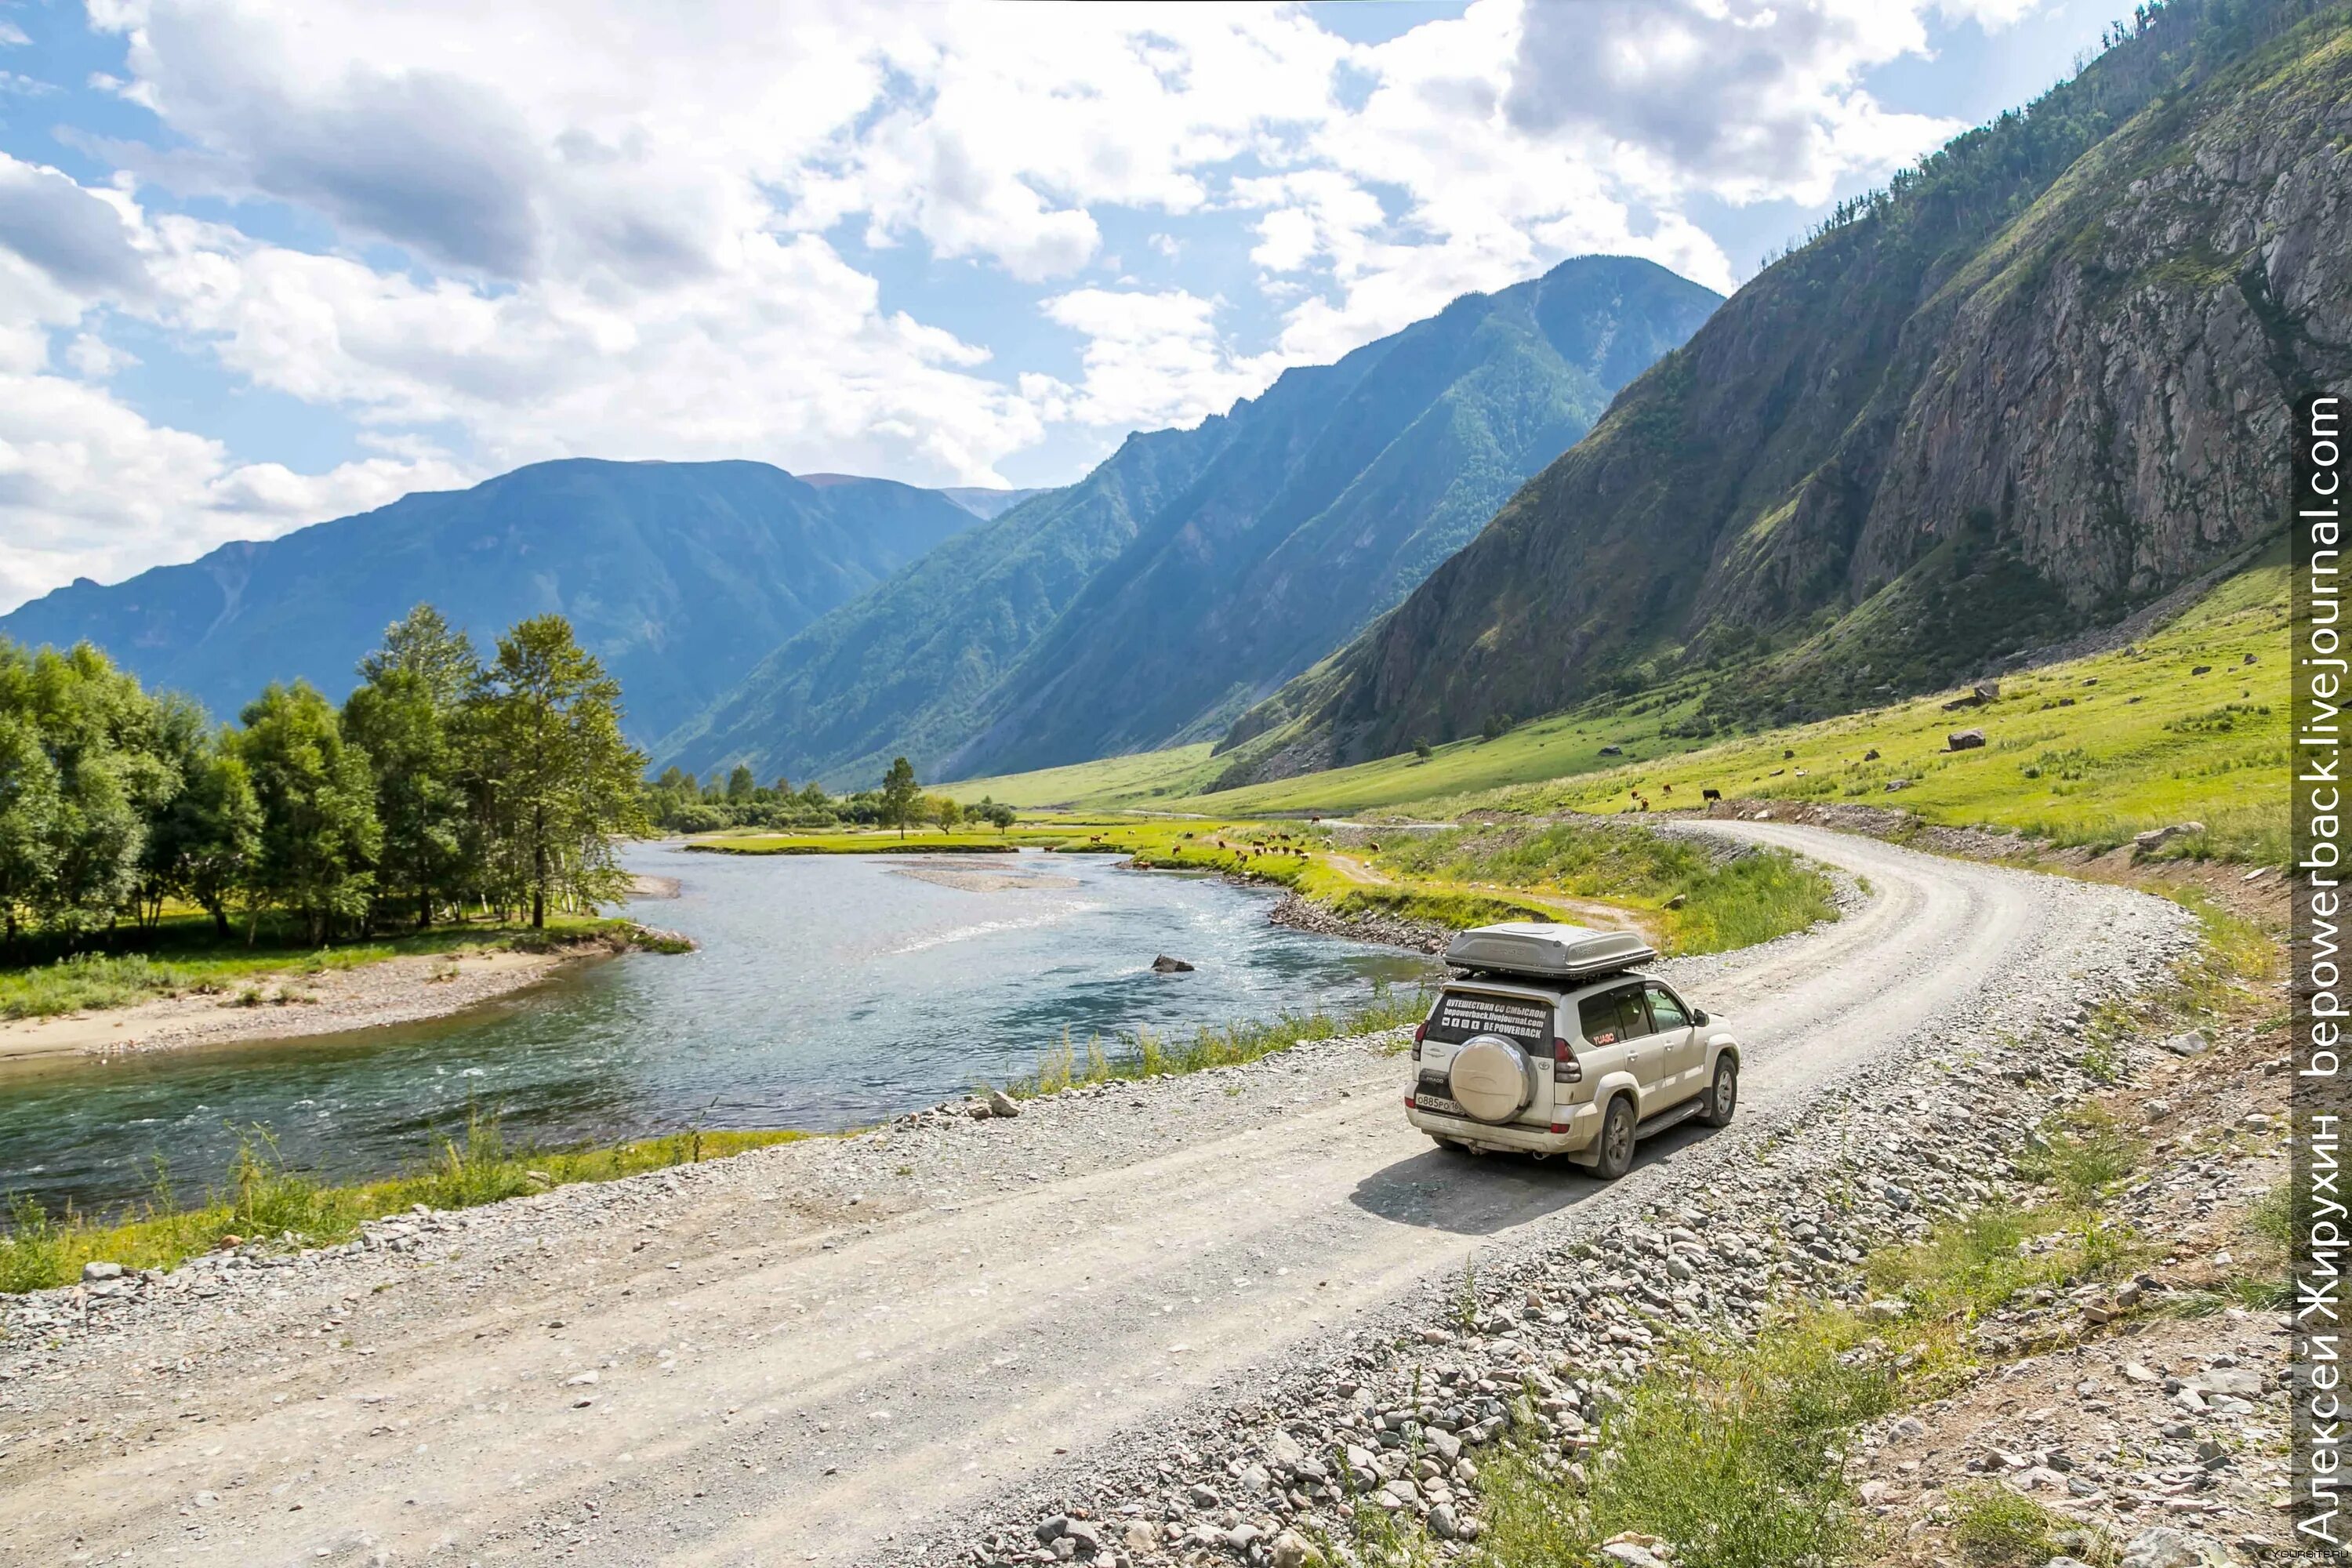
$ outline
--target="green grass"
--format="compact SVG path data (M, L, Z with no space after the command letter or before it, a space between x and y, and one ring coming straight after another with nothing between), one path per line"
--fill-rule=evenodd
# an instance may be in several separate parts
M464 924L321 948L267 942L247 948L240 936L223 941L215 937L207 917L169 917L154 933L116 932L119 941L140 940L152 944L152 951L126 953L81 953L46 963L0 967L0 1019L48 1016L124 1006L172 994L229 994L265 975L312 976L411 955L430 955L589 937L630 924L618 919L552 916L546 934L518 926Z
M1376 858L1380 868L1403 877L1463 883L1496 883L1517 889L1607 900L1647 910L1646 924L1662 935L1664 951L1680 954L1720 952L1772 939L1836 916L1832 883L1821 872L1784 851L1768 850L1720 859L1701 844L1644 831L1633 826L1595 822L1540 826L1484 826L1395 840Z
M1022 809L1113 809L1144 807L1192 795L1211 784L1223 764L1212 759L1212 742L1202 742L1157 752L1134 753L1019 774L987 777L935 785L933 790L968 805L986 797Z
M110 1216L48 1213L24 1194L8 1196L6 1237L0 1238L0 1293L15 1293L72 1283L87 1261L112 1261L131 1268L167 1268L234 1238L305 1246L331 1245L353 1238L365 1220L401 1213L420 1203L436 1209L462 1209L577 1182L602 1181L726 1155L809 1136L792 1131L714 1131L696 1130L601 1148L541 1149L509 1147L493 1118L472 1117L463 1132L443 1137L419 1168L406 1174L362 1184L336 1184L283 1162L270 1135L257 1128L244 1136L224 1182L197 1200L184 1202L162 1170L150 1198L133 1210Z
M1437 746L1426 761L1408 754L1247 788L1183 795L1176 786L1214 773L1187 748L955 786L1009 798L1099 805L1141 802L1232 820L1318 812L1451 816L1468 809L1625 811L1645 797L1654 809L1694 805L1708 786L1735 796L1898 805L1931 822L2014 827L2068 845L2113 847L2146 828L2201 821L2206 829L2166 845L2164 854L2278 864L2285 858L2287 727L2286 567L2273 560L2235 575L2137 647L2007 677L2000 698L1985 707L1946 713L1944 691L1823 721L1719 742L1689 734L1707 691L1694 679L1633 698L1607 698L1521 726L1493 741L1465 740ZM1964 727L1986 731L1985 749L1951 753L1946 736Z
M1843 1311L1822 1309L1768 1329L1749 1346L1695 1346L1652 1369L1602 1419L1580 1491L1529 1443L1511 1444L1484 1464L1478 1484L1486 1526L1472 1561L1496 1568L1587 1568L1601 1542L1624 1531L1658 1537L1673 1545L1676 1561L1721 1568L1790 1568L1849 1561L1863 1540L1863 1527L1840 1458L1845 1433L1901 1404L1905 1386L1890 1358L1864 1348L1872 1331Z
M2039 1568L2060 1552L2056 1537L2075 1527L2034 1500L1997 1485L1981 1484L1955 1492L1949 1538L1971 1568Z
M1370 1000L1360 1007L1339 1013L1323 1010L1284 1012L1272 1020L1201 1026L1190 1039L1169 1039L1147 1029L1107 1042L1097 1036L1080 1047L1068 1039L1044 1052L1031 1073L1004 1088L1015 1099L1055 1093L1068 1088L1185 1074L1247 1063L1308 1041L1355 1037L1421 1022L1427 1015L1434 995L1424 989L1400 990L1384 984L1376 984Z

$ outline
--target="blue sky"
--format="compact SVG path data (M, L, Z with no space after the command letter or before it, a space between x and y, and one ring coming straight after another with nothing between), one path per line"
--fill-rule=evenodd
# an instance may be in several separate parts
M1131 429L1192 423L1263 388L1286 364L1325 361L1444 306L1593 250L1642 255L1727 291L1824 211L1967 125L2032 97L2095 44L2106 10L2074 0L1380 0L1344 5L753 5L726 0L687 10L607 0L0 0L0 609L83 574L102 579L551 457L748 458L929 483L1050 484L1074 479Z

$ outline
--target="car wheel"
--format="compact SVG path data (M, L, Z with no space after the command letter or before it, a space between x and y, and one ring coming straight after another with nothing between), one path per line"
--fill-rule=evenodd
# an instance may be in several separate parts
M1622 1175L1632 1165L1635 1141L1635 1117L1631 1097L1622 1094L1612 1100L1596 1139L1593 1171L1601 1180L1612 1181Z
M1706 1125L1720 1128L1730 1123L1735 1113L1738 1099L1738 1062L1727 1051L1718 1060L1705 1106L1698 1118Z

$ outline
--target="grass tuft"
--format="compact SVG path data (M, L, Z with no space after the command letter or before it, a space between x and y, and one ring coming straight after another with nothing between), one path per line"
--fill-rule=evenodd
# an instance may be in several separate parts
M0 1293L17 1293L73 1283L88 1261L112 1261L130 1268L164 1268L224 1246L260 1240L290 1247L331 1246L357 1237L364 1221L414 1207L458 1210L574 1183L607 1180L728 1155L809 1135L793 1131L713 1131L698 1129L601 1148L546 1149L509 1145L495 1115L470 1112L463 1132L441 1135L417 1170L399 1177L341 1185L286 1162L268 1131L256 1126L242 1134L222 1184L192 1204L180 1202L167 1169L160 1165L148 1200L111 1217L49 1212L28 1194L15 1192L6 1198L7 1233L0 1238Z
M1060 1044L1042 1053L1032 1073L1005 1086L1004 1092L1017 1099L1052 1094L1075 1087L1179 1075L1244 1064L1307 1042L1371 1034L1423 1021L1433 1002L1434 993L1425 989L1401 990L1383 982L1376 984L1370 1003L1350 1012L1284 1012L1273 1020L1201 1026L1190 1041L1171 1041L1146 1028L1108 1045L1097 1036L1079 1047L1066 1035Z

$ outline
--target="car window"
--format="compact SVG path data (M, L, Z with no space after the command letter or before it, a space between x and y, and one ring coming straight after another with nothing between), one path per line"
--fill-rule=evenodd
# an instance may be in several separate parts
M1661 1032L1682 1028L1689 1026L1690 1020L1685 1008L1675 996L1662 986L1654 984L1646 986L1647 1000L1656 1028Z
M1619 986L1583 999L1579 1005L1580 1030L1586 1039L1595 1046L1612 1045L1637 1038L1652 1032L1640 984Z
M1486 992L1449 989L1444 993L1424 1030L1424 1039L1440 1044L1458 1044L1480 1035L1498 1034L1514 1040L1531 1052L1549 1054L1551 1034L1549 1004L1538 999Z

